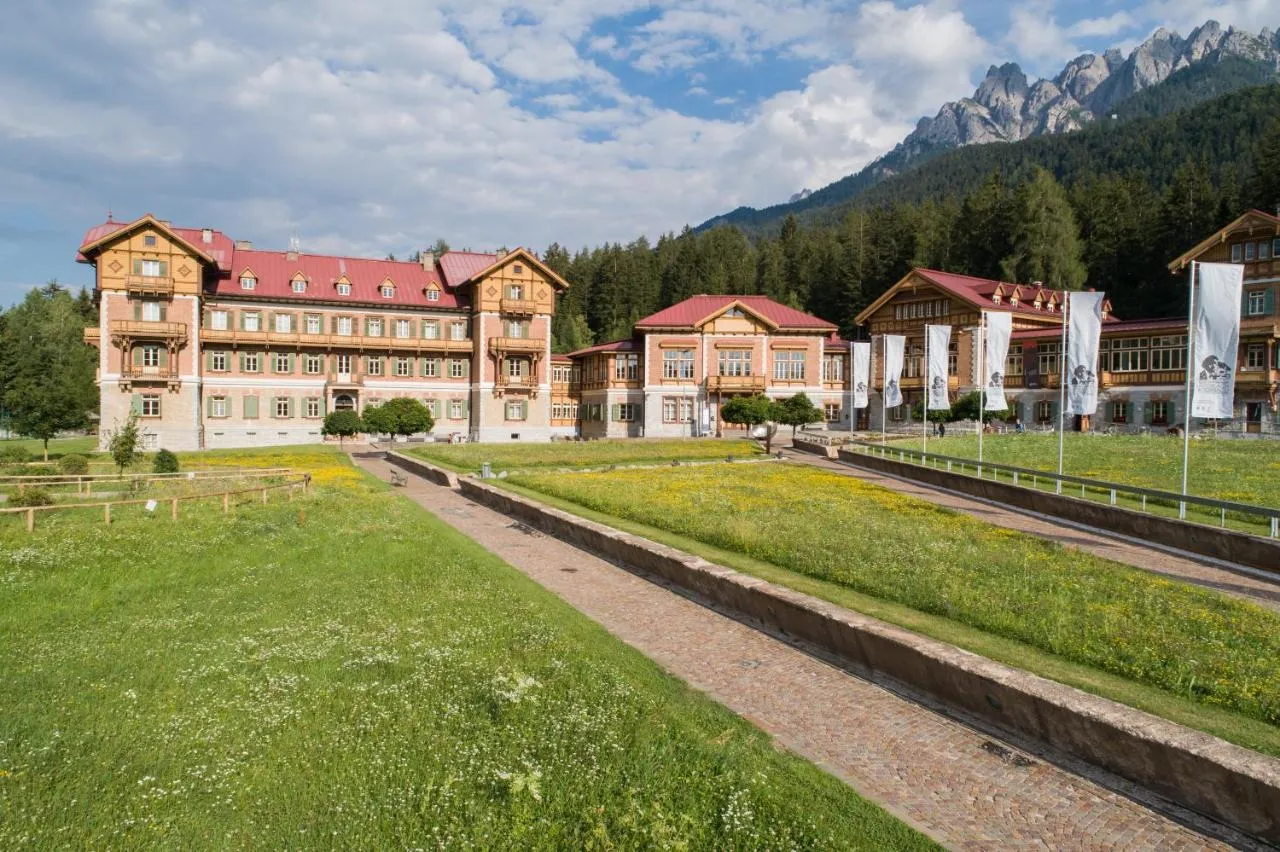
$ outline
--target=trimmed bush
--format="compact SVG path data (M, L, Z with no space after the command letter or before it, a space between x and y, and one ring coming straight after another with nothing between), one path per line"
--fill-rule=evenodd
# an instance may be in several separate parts
M11 507L35 507L52 505L55 501L52 495L46 489L34 486L20 486L15 493L8 498L7 505Z
M179 462L176 455L166 449L160 449L155 455L153 463L153 473L174 473L179 472Z
M69 475L80 475L87 474L89 470L89 462L87 456L72 453L61 457L56 464L61 473Z
M0 464L20 464L28 462L32 460L32 455L28 449L24 446L15 444L7 446L0 447Z

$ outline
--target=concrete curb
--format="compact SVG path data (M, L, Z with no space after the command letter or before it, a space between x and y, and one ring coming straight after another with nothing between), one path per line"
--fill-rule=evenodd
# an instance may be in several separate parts
M889 678L996 727L1034 738L1060 751L1103 768L1179 804L1270 843L1280 843L1280 761L1146 713L1031 674L705 560L470 479L460 481L461 494L556 537L629 567L656 575L710 601L838 656L853 668Z
M456 489L460 486L458 475L454 472L431 464L423 460L388 450L386 454L386 460L392 464L424 477L435 484Z
M839 447L835 445L825 445L806 441L798 437L792 440L792 448L797 451L815 455L825 458L833 460L837 459L837 451Z
M858 467L942 488L1045 515L1053 516L1194 553L1274 573L1280 565L1280 541L1169 518L1009 484L849 451L840 450L837 459Z

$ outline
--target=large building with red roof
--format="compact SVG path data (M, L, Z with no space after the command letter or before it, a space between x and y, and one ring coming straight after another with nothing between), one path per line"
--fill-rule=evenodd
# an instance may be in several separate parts
M1056 427L1059 410L1063 293L1035 284L1014 284L927 269L914 269L854 319L869 332L873 342L872 384L875 391L869 407L862 411L861 426L881 429L879 396L883 383L880 342L884 334L899 334L907 337L907 354L902 382L905 404L886 412L890 427L910 427L911 409L923 396L925 324L951 324L950 383L952 399L979 386L975 353L976 330L982 312L1010 312L1014 330L1004 378L1010 417L1030 426ZM1240 263L1244 268L1241 329L1234 420L1216 427L1248 433L1280 433L1276 394L1280 383L1280 314L1276 311L1280 289L1280 217L1255 210L1242 215L1169 264L1170 274L1186 275L1192 262ZM1112 316L1106 303L1099 364L1100 407L1096 417L1076 420L1074 428L1133 432L1166 429L1184 422L1188 322L1183 318L1123 320Z
M551 321L558 292L568 285L530 252L422 254L420 261L406 262L262 250L212 229L179 228L149 215L130 222L109 221L88 230L76 258L95 267L101 321L84 336L98 348L103 433L137 413L145 445L176 449L253 446L320 441L323 417L335 409L359 410L398 395L418 398L434 411L437 434L465 436L473 440L545 440L577 429L551 426Z

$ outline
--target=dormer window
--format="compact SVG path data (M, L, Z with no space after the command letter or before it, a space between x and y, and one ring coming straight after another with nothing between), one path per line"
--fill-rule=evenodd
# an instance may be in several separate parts
M291 283L292 292L297 293L305 293L307 288L307 281L305 277L299 276L293 279Z
M240 278L240 286L242 290L252 290L256 289L257 278L252 275L242 275Z
M384 281L380 288L381 297L389 299L395 296L395 289L394 284L389 281Z
M995 292L992 297L993 303L997 305L1001 304L1002 298L1000 292Z
M347 296L351 294L351 284L344 278L336 282L336 288L338 295Z
M426 297L429 302L438 302L440 297L440 291L436 288L428 288L426 291Z

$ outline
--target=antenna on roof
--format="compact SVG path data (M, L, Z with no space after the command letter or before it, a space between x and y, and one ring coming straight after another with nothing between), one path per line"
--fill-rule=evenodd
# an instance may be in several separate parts
M289 244L289 251L296 254L300 252L300 237L296 234L290 235Z
M108 211L107 222L114 222L112 209L109 206Z

